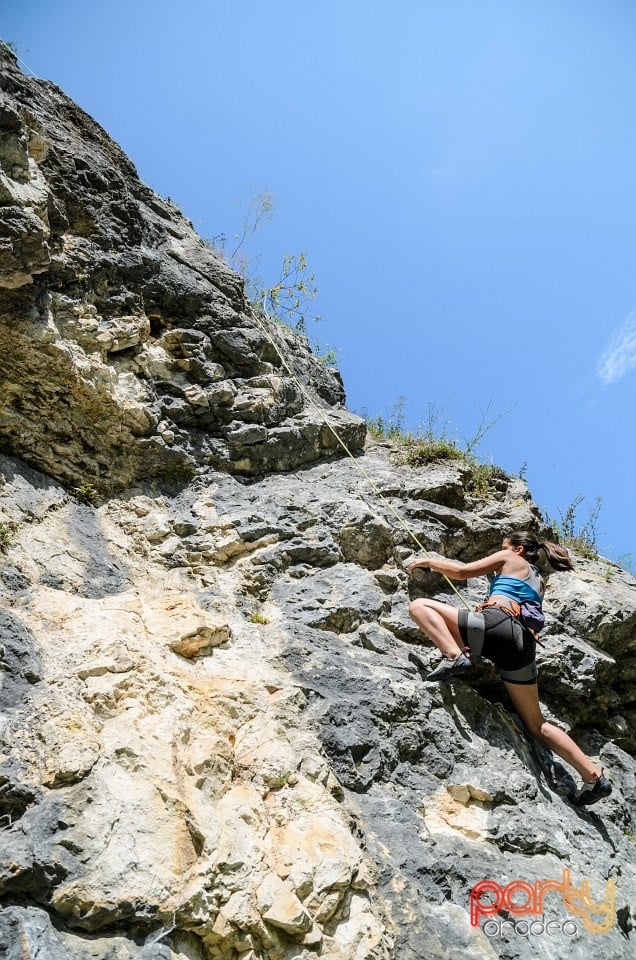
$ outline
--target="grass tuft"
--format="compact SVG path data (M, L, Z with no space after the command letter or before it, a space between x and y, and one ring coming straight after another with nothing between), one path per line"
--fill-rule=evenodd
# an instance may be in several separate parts
M404 398L399 398L387 415L365 416L368 432L375 440L391 442L394 446L394 460L399 465L407 465L415 468L448 461L460 463L466 468L466 490L469 495L482 498L504 490L511 477L499 466L481 463L474 452L486 432L499 420L499 415L491 423L486 422L484 413L474 435L466 439L463 447L454 439L445 434L449 421L442 423L439 409L433 404L429 404L427 421L413 433L405 429Z

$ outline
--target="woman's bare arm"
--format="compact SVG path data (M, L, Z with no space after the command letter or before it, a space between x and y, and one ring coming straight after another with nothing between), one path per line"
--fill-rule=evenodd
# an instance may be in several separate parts
M506 561L510 561L516 555L507 550L502 550L481 559L468 563L464 563L441 557L428 557L412 561L407 564L407 569L410 574L417 568L429 568L454 580L465 580L500 570Z

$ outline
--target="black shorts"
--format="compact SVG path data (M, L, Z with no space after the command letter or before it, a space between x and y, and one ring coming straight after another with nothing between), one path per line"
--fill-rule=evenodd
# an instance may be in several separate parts
M487 607L478 613L462 609L458 610L458 624L462 639L471 652L472 659L476 663L482 656L496 664L504 681L508 683L521 684L531 684L537 682L537 670L535 656L536 642L534 637L516 618L497 607Z

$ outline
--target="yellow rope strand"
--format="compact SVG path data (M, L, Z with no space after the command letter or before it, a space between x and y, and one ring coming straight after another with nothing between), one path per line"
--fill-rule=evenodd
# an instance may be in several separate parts
M335 428L328 420L323 409L318 406L297 376L270 332L262 321L256 309L249 310L253 318L268 341L272 345L284 367L309 404L318 415L322 422L330 431L336 440L379 498L390 512L398 523L426 557L429 553L412 529L383 494ZM446 574L441 574L454 592L467 609L472 609L454 584ZM263 304L262 310L270 324L275 324Z

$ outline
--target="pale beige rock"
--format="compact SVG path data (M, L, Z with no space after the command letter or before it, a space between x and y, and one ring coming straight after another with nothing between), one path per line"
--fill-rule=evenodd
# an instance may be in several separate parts
M347 897L346 912L338 926L336 936L324 939L325 950L323 954L333 960L370 960L375 957L388 957L384 927L377 920L366 897L360 894L354 893Z
M459 834L471 841L485 841L488 837L490 805L481 801L471 802L470 792L466 785L454 785L446 789L442 790L435 796L427 800L423 812L423 820L426 828L432 835L443 834L450 836Z
M109 673L117 674L130 672L133 668L134 662L127 650L120 645L114 646L105 649L100 654L78 666L76 673L79 678L84 680L92 676L102 676Z
M298 760L284 729L276 725L275 721L265 716L259 715L241 729L236 742L236 761L239 767L248 768L254 774L269 788L277 788L288 784L298 764Z
M197 856L191 835L183 821L175 817L157 787L110 761L102 761L92 792L92 804L79 812L75 827L75 835L87 848L88 856L81 875L57 887L51 901L61 915L72 917L102 912L116 914L121 901L139 898L162 905L178 891L184 871L195 862ZM130 843L131 831L134 836L134 845Z
M256 892L256 897L259 911L266 922L285 931L290 934L304 934L311 930L313 924L311 918L291 889L275 875L271 874L261 883Z
M143 516L142 520L138 526L140 533L152 544L162 542L171 534L171 526L167 516L157 511L151 511Z
M100 740L96 733L96 727L87 723L86 718L78 712L60 714L43 724L42 735L46 744L46 750L42 780L43 785L52 788L80 781L88 775L100 757Z
M307 902L312 911L318 910L328 894L348 887L362 859L361 854L350 833L339 820L324 809L326 805L321 802L319 790L312 784L306 782L302 785L301 798L305 800L294 822L272 828L267 839L271 857L277 871L282 878L288 877L303 899L311 895Z
M266 827L266 816L260 793L251 786L245 783L234 785L225 793L216 806L216 816L218 823L218 837L214 854L216 870L223 874L226 887L233 891L243 890L249 879L261 865L264 855L262 842Z

